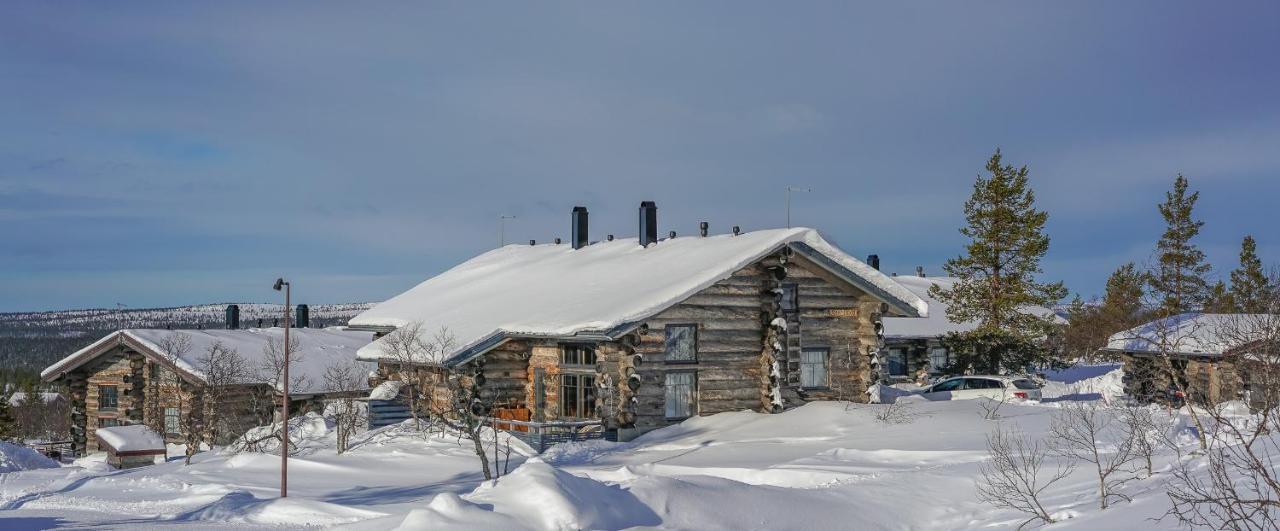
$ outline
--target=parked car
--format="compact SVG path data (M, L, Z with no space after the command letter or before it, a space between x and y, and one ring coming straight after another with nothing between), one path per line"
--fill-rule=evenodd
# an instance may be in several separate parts
M976 375L966 375L943 380L920 391L921 395L929 400L955 400L985 398L997 400L1038 400L1042 398L1041 386L1033 380L1024 376Z

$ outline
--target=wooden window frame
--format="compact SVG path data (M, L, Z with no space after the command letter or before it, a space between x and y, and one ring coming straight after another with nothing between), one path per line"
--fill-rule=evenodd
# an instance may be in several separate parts
M787 314L794 314L798 313L800 309L799 293L800 285L796 282L785 282L780 285L779 302L779 308L782 313ZM787 290L791 291L790 301L788 301ZM788 307L788 302L792 302L791 307Z
M119 411L119 389L117 385L110 385L98 384L98 411L111 412L115 412ZM104 389L112 389L113 403L110 407L103 406L103 397L105 396Z
M664 418L668 421L682 421L699 415L698 378L698 371L693 369L666 370L663 376ZM667 392L667 377L675 374L688 374L692 377L690 393L689 415L681 417L677 417L667 416L667 406L666 402Z
M593 372L595 366L599 359L596 345L589 343L561 343L559 346L559 365L563 368L578 368L585 369L590 368ZM580 350L579 352L585 351L589 352L593 361L590 363L570 363L565 361L565 356L568 349Z
M699 336L699 325L696 323L674 323L664 326L664 338L663 353L664 363L670 365L693 365L699 363L699 354L698 350ZM684 359L674 360L670 358L670 349L668 344L670 340L671 332L672 328L691 328L692 354L692 359Z
M558 395L560 418L589 419L599 415L595 409L595 405L587 406L587 398L594 402L596 393L592 392L595 385L595 373L575 372L565 372L560 374L560 391ZM574 396L577 409L572 415L566 411L566 401L567 395L564 391L566 388L565 381L568 377L575 380L576 395ZM578 415L577 413L585 413L590 410L591 415ZM584 385L584 379L590 379L589 383Z
M163 410L164 428L166 434L175 435L181 435L181 409L176 407L165 407ZM173 430L170 430L169 421L171 417L169 413L172 409L175 413L172 417L174 420Z
M800 365L800 371L799 376L801 389L810 390L830 390L830 385L831 349L826 346L810 346L801 348ZM805 351L815 351L823 353L823 357L822 368L823 366L824 383L820 385L805 386L803 382L804 367L807 363L803 361Z

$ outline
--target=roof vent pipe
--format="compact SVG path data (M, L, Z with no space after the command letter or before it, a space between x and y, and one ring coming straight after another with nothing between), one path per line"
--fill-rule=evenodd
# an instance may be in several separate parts
M536 245L536 240L532 239L529 240L529 245L532 246Z
M740 227L736 225L734 225L731 230L733 235L736 236L740 234Z
M586 207L576 206L572 209L571 218L571 242L573 250L580 249L588 245L588 213Z
M652 201L644 201L640 204L639 211L638 241L641 246L647 246L657 242L657 210L656 203Z
M554 240L554 244L558 245L562 243L562 242L561 238L555 238Z
M672 230L673 231L669 231L668 235L669 239L673 239L676 238L677 234L676 231Z
M609 233L606 237L606 241L608 241L610 242L614 240L614 235L610 234Z
M231 330L239 329L240 319L240 314L238 304L231 304L226 307L225 312L225 321L226 329Z
M924 270L923 266L917 266L916 268L916 272L917 276L922 278L926 276L924 272Z
M880 268L880 262L878 254L872 254L867 256L867 264L871 266L874 269L878 271Z
M707 237L709 228L709 223L705 221L699 223L700 237Z
M295 306L295 315L294 326L297 328L309 328L309 306L306 304L300 304Z

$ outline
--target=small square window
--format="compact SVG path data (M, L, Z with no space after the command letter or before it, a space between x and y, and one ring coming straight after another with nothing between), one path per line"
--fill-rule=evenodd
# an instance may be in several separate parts
M668 325L665 330L665 361L669 363L697 363L697 325L689 325Z
M112 411L118 409L118 394L116 386L99 386L98 409L106 411Z
M930 350L930 371L936 373L940 372L949 365L948 349L941 347L935 347Z
M179 408L165 408L164 413L164 424L166 433L171 434L180 434L180 412Z
M800 368L800 384L802 388L824 388L829 386L828 375L829 350L811 348L802 350Z
M561 365L592 366L596 364L596 353L594 349L587 345L565 345L561 347Z
M781 285L780 301L779 301L781 311L787 313L793 313L798 311L798 285L795 283L785 283Z
M98 423L99 427L103 428L108 427L114 427L122 425L119 420L115 418L99 418Z
M696 412L696 372L670 372L666 374L665 389L665 414L668 419L681 419L693 416Z

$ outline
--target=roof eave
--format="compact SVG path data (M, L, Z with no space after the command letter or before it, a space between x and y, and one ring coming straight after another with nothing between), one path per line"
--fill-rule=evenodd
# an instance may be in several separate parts
M788 246L834 275L868 293L885 303L893 310L906 317L924 317L918 309L845 267L806 243L802 242L790 242Z

